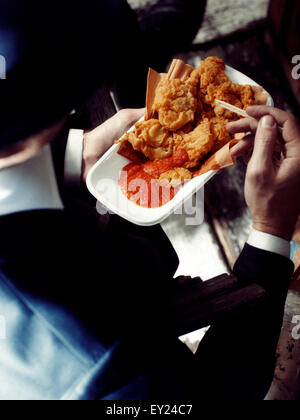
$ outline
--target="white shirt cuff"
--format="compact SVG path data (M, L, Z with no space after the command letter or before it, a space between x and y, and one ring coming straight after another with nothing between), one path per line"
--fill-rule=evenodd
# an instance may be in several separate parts
M250 245L257 248L277 254L281 255L290 259L291 245L289 241L276 236L253 229L253 230L247 242Z
M64 179L66 185L71 186L81 186L82 165L83 143L84 130L72 129L69 132L67 143L65 156Z

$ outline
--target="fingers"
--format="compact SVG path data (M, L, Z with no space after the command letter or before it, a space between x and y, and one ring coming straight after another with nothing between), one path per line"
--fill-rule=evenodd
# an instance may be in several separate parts
M255 133L257 129L258 125L258 121L252 118L244 118L246 119L241 119L237 121L233 122L227 124L227 129L230 133L234 134L239 133L243 133L250 132Z
M240 139L239 143L232 147L230 151L232 157L235 158L246 154L249 150L253 148L254 142L254 135L250 134L252 135L245 136L241 141Z
M300 134L300 129L299 124L296 118L292 115L287 112L283 111L279 109L270 107L262 106L254 106L246 108L247 113L253 117L259 119L265 115L271 115L280 126L283 127L282 138L285 143L298 142L299 144Z
M114 136L118 138L119 138L124 134L138 121L143 117L145 113L145 109L124 109L120 111L113 117L105 123L109 123L110 127L114 127Z
M145 113L145 109L127 109L119 112L99 126L85 135L83 151L83 180L85 181L89 170L97 161L113 144L117 140L123 136Z
M143 117L145 113L145 109L123 109L117 113L115 117L119 119L120 123L120 129L123 130L123 133L127 131L139 120Z
M264 116L268 115L274 118L275 122L279 125L283 127L283 131L280 136L281 142L284 141L284 143L297 146L300 141L300 128L297 119L292 115L286 112L279 109L274 108L265 106L252 106L247 108L247 112L251 118L247 118L234 122L230 123L226 126L228 131L234 134L242 132L250 132L255 133L258 127L258 121Z
M107 120L101 125L99 126L90 133L89 138L97 142L101 141L110 144L124 135L145 113L145 109L124 109L115 114L114 116Z
M290 114L280 109L267 106L251 106L246 109L247 114L252 117L259 120L264 116L266 115L270 115L275 119L276 123L282 126L291 118L293 118L294 117Z
M276 143L278 139L278 131L276 121L272 116L268 115L262 118L259 123L255 138L253 154L251 160L251 162L258 172L264 173L273 167L273 155L275 148Z

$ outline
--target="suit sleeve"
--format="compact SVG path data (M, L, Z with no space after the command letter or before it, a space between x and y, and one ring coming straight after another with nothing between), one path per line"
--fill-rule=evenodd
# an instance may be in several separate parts
M233 317L211 327L200 345L196 356L199 368L199 385L198 390L204 398L216 400L260 400L265 398L273 379L276 360L276 350L281 330L287 293L294 269L293 263L283 256L259 249L246 244L234 268L234 273L242 284L256 283L265 288L268 298L263 307L252 309L237 317Z

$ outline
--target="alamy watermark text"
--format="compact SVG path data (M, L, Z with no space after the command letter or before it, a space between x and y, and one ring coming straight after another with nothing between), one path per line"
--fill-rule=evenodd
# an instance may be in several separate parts
M300 55L295 55L292 59L292 64L295 65L292 70L292 75L293 79L298 80L300 79Z
M292 335L294 340L299 340L300 338L300 315L293 316L292 323L297 325L292 329Z

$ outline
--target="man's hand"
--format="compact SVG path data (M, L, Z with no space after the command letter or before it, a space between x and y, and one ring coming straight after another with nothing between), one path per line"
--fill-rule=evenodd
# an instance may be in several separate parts
M250 152L245 188L245 197L253 218L253 227L257 230L272 234L291 241L300 209L300 127L295 117L281 110L264 106L254 106L247 109L247 113L252 118L240 120L236 122L228 124L227 128L231 133L250 132L248 136L232 149L232 156L237 157ZM281 140L284 157L282 161L274 160L274 154L276 147ZM278 133L278 125L283 127L283 134Z
M100 158L113 144L117 140L133 125L142 117L145 112L145 109L133 110L135 109L124 109L95 129L89 132L84 134L83 157L83 163L82 178L84 182L86 182L87 174L92 167Z

